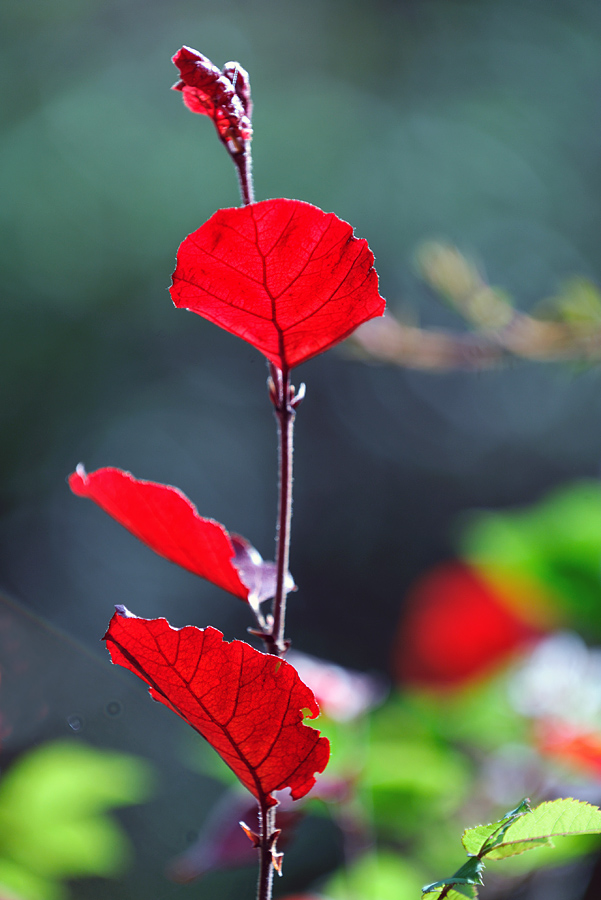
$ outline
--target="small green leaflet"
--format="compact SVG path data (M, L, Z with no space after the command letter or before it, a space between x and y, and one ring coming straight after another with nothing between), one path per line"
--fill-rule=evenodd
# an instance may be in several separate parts
M424 894L432 892L439 888L443 888L449 885L453 886L460 885L470 885L483 884L481 875L484 865L481 860L474 856L468 859L466 863L453 875L440 881L425 886L422 890Z
M467 897L475 900L478 896L476 885L482 884L483 859L497 860L517 855L534 848L553 845L551 837L601 833L601 809L579 800L568 798L544 802L533 810L526 798L514 809L505 814L499 821L485 825L478 825L465 831L462 838L464 848L468 854L468 861L452 876L424 887L423 894L429 894L428 900L463 900Z
M519 854L534 848L544 846L552 846L551 838L555 836L594 833L601 833L601 810L587 803L569 798L545 802L532 811L526 801L499 822L466 830L462 839L463 846L468 853L476 855L481 858L500 859Z
M448 886L444 887L435 888L433 893L428 892L427 900L437 900L442 896L445 891L443 900L467 900L477 900L478 896L476 887L472 885L457 885L453 887Z

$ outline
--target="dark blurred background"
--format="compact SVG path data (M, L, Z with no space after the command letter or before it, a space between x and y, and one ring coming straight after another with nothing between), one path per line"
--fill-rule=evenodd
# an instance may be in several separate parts
M492 283L506 288L527 311L575 274L600 282L599 237L601 222L601 5L595 0L303 0L194 0L5 0L0 35L3 92L0 161L2 304L0 340L0 587L29 613L31 628L53 627L55 645L102 657L101 638L115 603L124 603L140 616L166 615L173 624L215 625L229 637L243 637L250 620L244 605L160 559L90 504L71 496L64 479L81 460L88 470L114 464L142 478L179 485L205 515L248 537L267 558L274 553L276 432L265 390L266 363L253 348L192 314L174 310L167 291L178 243L220 207L239 204L235 173L208 120L190 114L170 87L177 77L169 57L186 42L220 65L235 58L250 72L255 107L253 156L257 199L281 196L305 199L350 221L375 252L381 290L392 311L433 327L464 327L415 274L414 254L421 241L442 238L478 260ZM290 603L288 630L297 648L358 668L387 672L392 636L407 585L431 564L452 554L452 524L464 509L529 503L572 478L598 475L601 456L601 375L597 369L519 362L490 372L434 374L364 363L341 349L309 362L295 373L308 387L297 421L291 570L300 588ZM125 888L96 896L137 897L134 880ZM184 896L186 889L160 886L151 896ZM48 734L65 729L62 702ZM210 897L203 882L185 896Z

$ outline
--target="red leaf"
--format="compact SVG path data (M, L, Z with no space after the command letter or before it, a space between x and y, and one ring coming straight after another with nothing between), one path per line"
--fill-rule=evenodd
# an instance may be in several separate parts
M309 204L296 200L274 199L238 208L219 210L199 229L187 237L179 248L171 295L175 306L193 311L252 344L280 369L290 369L343 340L359 325L369 319L383 314L385 302L378 292L378 280L373 264L373 256L365 240L354 238L351 225Z
M129 473L115 468L104 468L87 474L81 463L69 478L69 486L76 495L90 499L160 555L244 600L249 600L249 589L242 581L233 562L235 551L228 533L222 525L211 519L200 518L195 507L185 495L176 488L148 481L138 480Z
M262 653L241 641L225 642L220 632L213 628L199 629L193 626L175 629L163 618L145 620L118 606L105 636L113 662L133 671L149 684L151 696L176 712L206 739L260 803L276 804L271 792L290 787L293 800L304 796L315 783L314 773L323 771L329 759L329 743L318 731L303 724L303 716L315 718L320 712L311 690L301 681L293 666L274 656Z
M244 142L252 138L251 120L252 106L248 73L237 63L232 62L226 63L222 72L205 56L192 48L184 46L172 58L175 65L179 68L181 77L173 86L174 90L182 91L184 102L191 111L209 116L213 121L220 137L226 144L231 141L237 153L243 148Z

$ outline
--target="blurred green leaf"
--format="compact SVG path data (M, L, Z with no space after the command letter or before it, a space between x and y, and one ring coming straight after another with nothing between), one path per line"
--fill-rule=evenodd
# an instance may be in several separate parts
M377 827L384 833L392 833L400 837L415 836L433 821L454 811L464 799L470 783L470 766L466 757L448 746L436 743L429 739L374 741L370 748L370 754L361 783L369 798L365 803L371 809Z
M370 748L370 757L366 768L365 779L372 789L399 790L409 790L429 795L458 797L462 795L468 779L468 766L464 758L451 748L438 745L426 740L375 741Z
M95 749L79 743L59 741L43 745L27 754L12 767L0 782L0 878L27 900L53 900L63 895L55 882L63 878L93 875L112 876L122 872L129 860L129 844L119 825L104 813L109 809L142 802L150 793L150 771L147 762L130 755Z
M0 858L0 888L2 900L43 900L67 900L69 892L61 883L36 874L27 870L21 865L7 859Z
M601 594L601 486L598 481L578 482L551 494L534 507L507 512L473 513L464 528L460 543L463 555L474 564L496 572L529 578L546 589L561 616L591 637L601 638L601 620L599 616L599 598Z
M597 328L601 319L601 294L597 285L588 279L580 276L576 276L565 281L559 294L543 303L543 312L549 311L575 329L583 331Z
M350 868L337 872L324 888L324 895L333 900L416 900L420 895L423 877L415 867L401 856L387 852L380 852L366 855Z

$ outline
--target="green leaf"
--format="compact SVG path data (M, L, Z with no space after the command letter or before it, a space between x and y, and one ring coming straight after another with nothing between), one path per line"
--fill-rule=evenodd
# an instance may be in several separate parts
M21 758L0 781L0 881L28 900L53 900L63 895L57 881L64 878L93 875L112 876L123 870L129 858L129 844L119 824L104 813L109 809L141 802L149 795L150 769L143 760L124 754L93 749L77 741L59 741L42 745Z
M27 870L23 866L6 859L0 859L0 897L4 900L68 900L69 892L60 883L37 875Z
M370 755L366 768L365 777L371 788L391 790L406 790L438 798L441 793L454 799L463 797L467 782L469 768L464 758L454 750L427 740L412 740L374 741L370 749Z
M528 799L523 799L517 807L504 815L499 821L485 825L479 825L466 830L462 837L462 843L467 853L481 857L491 849L503 843L504 836L508 829L517 818L531 811Z
M484 854L486 859L498 860L521 854L529 850L544 847L549 847L553 848L553 842L548 838L536 838L529 841L501 844L492 848Z
M502 818L503 822L507 820L514 819L519 816L529 812L531 812L530 802L528 798L524 798L518 805L517 807L511 810L505 814Z
M542 839L560 835L593 834L601 832L601 810L593 805L570 798L544 802L529 813L519 818L507 829L503 840L503 844L518 844L525 841L538 841Z
M487 859L501 859L520 854L528 850L552 845L551 837L562 835L592 834L601 832L601 810L587 803L569 798L545 802L533 810L523 811L523 804L499 822L467 829L462 838L462 842L466 851Z
M541 845L535 854L524 853L503 859L501 872L506 877L518 876L536 869L563 866L575 861L580 857L598 852L600 845L599 835L573 835L556 837L546 845ZM490 858L488 856L484 859L487 864ZM492 865L497 864L494 860Z
M406 838L443 817L449 816L463 802L468 789L470 772L468 760L452 748L425 738L407 739L374 740L370 747L362 781L362 793L381 832L401 838Z
M482 874L484 867L482 860L475 857L470 857L462 867L453 875L429 885L424 886L421 892L425 894L434 891L438 888L443 888L448 885L483 885Z
M423 876L408 862L398 855L388 852L368 853L349 869L338 871L324 887L324 895L333 900L416 900L419 894Z
M598 481L581 481L551 493L535 506L505 512L478 512L470 515L462 531L460 546L463 556L473 564L501 576L525 579L543 588L551 600L552 605L577 628L583 630L591 637L601 638L601 626L599 616L599 560L601 556L601 488Z
M477 900L478 896L477 888L473 885L458 885L448 888L443 887L437 888L428 894L427 900L437 900L446 889L443 900L467 900Z

